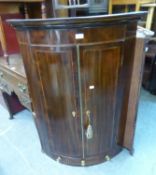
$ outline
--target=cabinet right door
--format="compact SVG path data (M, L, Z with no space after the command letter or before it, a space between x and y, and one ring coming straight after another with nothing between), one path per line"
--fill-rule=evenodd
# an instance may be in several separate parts
M114 129L116 128L115 124L116 116L115 114L117 97L116 99L117 92L120 68L122 64L122 42L117 44L104 44L88 46L80 46L80 66L81 82L82 100L81 98L83 111L84 143L84 150L86 158L95 158L99 156L103 156L111 153L111 151L114 145Z

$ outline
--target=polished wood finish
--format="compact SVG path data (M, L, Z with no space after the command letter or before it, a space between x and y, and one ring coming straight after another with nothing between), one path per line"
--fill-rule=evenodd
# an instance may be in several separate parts
M127 144L126 139L132 143L132 137L126 133L129 127L131 132L134 132L134 127L129 126L127 115L130 103L129 96L131 93L131 87L133 72L133 66L138 56L134 57L135 52L137 21L145 14L144 12L113 15L73 18L38 20L10 20L9 22L16 28L18 39L23 57L31 97L33 106L33 114L40 138L43 151L52 158L60 162L71 165L80 165L82 166L96 164L104 161L114 156L121 151L122 147L127 147L130 151L132 148L132 144Z
M7 62L9 62L8 59L7 49L7 45L4 31L3 24L1 16L0 17L0 41L4 56L6 58Z
M122 43L116 43L118 44L112 43L114 44L102 44L98 45L94 44L91 46L83 46L80 49L80 66L82 90L82 105L84 109L84 113L89 110L91 114L90 124L93 128L94 134L94 138L90 140L85 137L85 149L86 157L93 157L96 155L98 158L102 155L108 154L107 150L110 150L114 143L112 143L114 135L113 131L114 125L114 121L116 118L115 113L116 107L114 102L118 100L116 95L118 84L118 77L122 62ZM84 114L84 121L83 121L86 131L89 120L88 119L87 114Z
M136 123L138 106L139 98L140 94L140 90L142 79L144 63L145 54L144 50L145 46L145 37L147 36L138 36L136 42L135 52L135 56L133 64L132 77L131 81L130 86L128 97L129 98L128 102L127 113L126 125L125 129L123 145L130 150L130 152L132 155L134 151L133 147L133 144L135 132Z

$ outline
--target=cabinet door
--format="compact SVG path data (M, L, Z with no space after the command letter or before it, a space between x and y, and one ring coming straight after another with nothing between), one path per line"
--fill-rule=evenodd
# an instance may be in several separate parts
M39 124L46 123L47 127L46 127L48 135L43 136L49 141L51 154L59 156L75 157L76 158L81 157L82 153L82 140L80 120L79 113L79 94L77 88L77 60L74 47L52 47L48 48L32 47L34 63L36 68L38 85L40 87L34 87L40 89L40 96L42 96L42 104L43 112L41 118L37 118ZM37 94L35 92L32 95L35 100ZM36 111L40 110L38 106L34 107ZM47 145L42 145L45 150ZM37 101L34 103L38 103Z
M103 156L111 152L114 142L114 133L115 126L114 126L116 118L115 114L116 102L116 94L118 83L118 78L121 62L122 64L122 44L118 43L120 44L102 45L84 46L80 47L80 65L81 81L82 97L83 117L84 131L85 155L86 157Z

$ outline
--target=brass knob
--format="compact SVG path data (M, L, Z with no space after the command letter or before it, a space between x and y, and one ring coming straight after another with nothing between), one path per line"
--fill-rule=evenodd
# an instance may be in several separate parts
M24 85L20 83L18 83L19 90L24 93L25 92L26 92L27 87Z
M25 104L28 104L32 102L27 98L23 98L21 101Z

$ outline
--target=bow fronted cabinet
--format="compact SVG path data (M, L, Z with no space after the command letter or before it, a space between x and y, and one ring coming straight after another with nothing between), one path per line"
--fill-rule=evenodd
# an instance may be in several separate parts
M32 103L33 114L38 131L43 151L52 158L60 162L71 165L84 166L96 164L108 160L117 154L126 146L131 152L133 148L133 137L130 139L131 134L125 134L125 130L131 121L127 121L127 115L134 60L138 58L134 56L136 39L137 22L146 14L143 12L101 16L79 17L46 19L20 20L10 20L9 22L15 27L23 58L25 68L28 80L28 85ZM135 126L130 126L130 132L134 133ZM131 142L127 147L124 141L126 139ZM132 120L134 124L135 117Z

